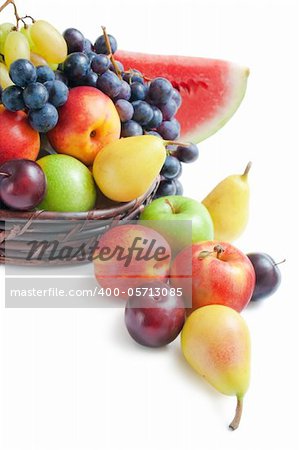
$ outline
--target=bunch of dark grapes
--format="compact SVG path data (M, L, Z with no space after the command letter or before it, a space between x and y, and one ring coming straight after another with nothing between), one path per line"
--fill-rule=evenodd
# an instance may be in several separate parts
M69 93L68 87L62 82L55 79L55 74L51 68L47 66L40 66L36 68L28 59L19 59L11 64L9 73L11 80L15 83L1 92L1 101L7 110L14 112L22 110L28 111L28 118L31 126L39 132L46 133L56 126L59 118L57 108L61 106L67 101Z
M117 40L103 29L104 34L97 38L93 45L79 30L70 27L63 34L68 46L68 58L55 74L57 80L64 81L69 87L84 86L91 86L97 88L112 99L119 114L122 125L121 137L126 137L150 134L160 137L168 141L174 141L178 139L180 134L180 125L175 116L182 102L180 94L167 79L161 77L150 80L146 79L138 70L132 69L125 71L121 62L114 59L114 55L117 49ZM182 173L182 162L188 163L196 160L198 156L198 150L196 145L191 144L186 146L172 146L167 149L169 153L161 172L162 179L156 196L179 195L183 194L183 187L179 180Z

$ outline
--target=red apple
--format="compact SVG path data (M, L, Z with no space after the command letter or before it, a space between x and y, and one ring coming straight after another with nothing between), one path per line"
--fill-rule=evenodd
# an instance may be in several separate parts
M185 301L190 303L186 306L191 306L191 297L192 299L192 310L208 305L217 304L224 305L232 308L239 312L247 305L251 298L255 284L255 274L253 266L248 257L242 252L231 244L217 241L205 241L198 244L192 245L192 249L186 248L178 254L173 263L171 270L171 278L172 284L176 287L181 287L184 293ZM191 274L192 272L192 283L190 282ZM192 254L190 258L190 250L192 250Z
M50 143L57 152L69 155L78 159L86 165L91 165L97 154L104 146L113 141L119 139L121 126L118 113L111 99L103 93L94 87L81 86L70 90L69 96L67 101L59 110L59 121L55 128L47 134Z
M0 165L4 164L4 163L13 159L27 159L35 161L38 155L40 147L40 138L39 133L31 128L27 119L27 115L23 111L15 112L11 112L7 110L2 106L0 106Z
M150 281L167 281L169 275L171 259L171 250L166 240L156 231L140 225L132 224L128 224L120 226L114 227L107 231L99 240L97 248L94 254L94 267L96 279L102 288L111 288L113 295L114 289L119 290L115 292L116 297L127 298L130 294L129 289L133 289Z

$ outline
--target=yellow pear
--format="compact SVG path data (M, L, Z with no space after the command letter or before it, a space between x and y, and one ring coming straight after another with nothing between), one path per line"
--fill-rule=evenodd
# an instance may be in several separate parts
M228 242L232 242L240 236L246 227L249 216L249 201L250 193L248 181L248 174L253 163L249 162L243 174L239 175L232 175L227 177L218 184L202 202L208 210L212 218L214 225L215 239L218 240Z
M129 202L146 193L154 182L160 172L166 158L166 153L165 146L167 142L155 136L149 135L144 135L124 138L114 141L105 146L96 156L93 166L93 176L101 192L108 198L117 202Z
M237 397L237 406L235 416L229 427L234 430L238 427L241 418L243 403L243 398L249 386L250 372L250 337L248 328L245 321L238 312L224 305L209 305L200 308L193 312L188 318L183 328L181 336L181 341L182 351L187 361L194 370L203 377L214 387L220 392L226 395L233 395Z

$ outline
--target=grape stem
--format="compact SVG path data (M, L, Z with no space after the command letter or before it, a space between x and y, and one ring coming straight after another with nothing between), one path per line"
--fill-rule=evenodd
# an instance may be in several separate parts
M166 146L171 145L186 147L189 147L190 145L190 143L183 143L175 141L164 141L164 143Z
M112 52L110 41L108 35L106 31L106 27L104 26L102 26L103 33L105 40L106 46L108 50L110 58L116 73L119 79L122 81L122 78L121 73L117 65L113 55Z
M4 10L9 4L13 3L13 0L6 0L4 4L0 7L0 11L1 13L3 9Z
M126 71L125 72L125 73L131 75L131 77L137 74L138 75L144 79L146 81L152 81L152 78L150 78L146 76L138 71L137 71L134 69L130 69ZM130 83L131 85L131 81L130 79Z
M19 26L19 22L22 22L25 27L26 25L26 21L25 23L24 18L30 17L34 22L33 18L29 16L25 16L23 19L21 16L19 16L17 8L14 0L6 0L6 1L0 8L0 12L2 12L7 6L11 4L12 5L14 9L14 13L16 20L16 25L15 30L17 30L18 32Z

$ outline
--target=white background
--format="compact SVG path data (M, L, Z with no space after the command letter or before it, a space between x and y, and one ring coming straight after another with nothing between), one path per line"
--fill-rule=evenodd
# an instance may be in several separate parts
M105 1L19 0L20 10L37 18L45 18L62 30L70 26L79 27L91 40L96 38L103 23L118 38L120 48L160 53L176 53L227 59L249 66L251 70L246 98L235 116L221 131L201 144L199 162L185 169L183 180L186 194L200 201L220 179L232 173L242 171L249 159L254 162L250 179L252 194L250 223L246 232L236 244L244 251L266 251L277 260L288 258L282 267L283 283L277 294L257 307L247 309L243 314L250 327L252 336L252 380L240 429L232 433L226 428L234 413L235 400L217 393L194 374L180 357L179 340L162 350L149 350L138 346L126 335L122 309L50 310L4 310L4 268L0 268L1 284L1 315L2 441L3 450L124 450L195 449L292 450L298 447L298 183L298 14L297 1L283 0L177 0L167 1L113 0ZM0 19L10 18L7 10Z

